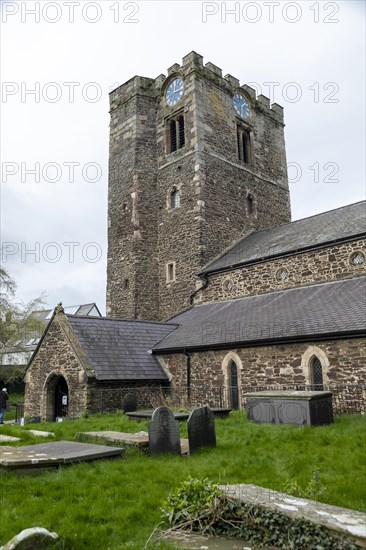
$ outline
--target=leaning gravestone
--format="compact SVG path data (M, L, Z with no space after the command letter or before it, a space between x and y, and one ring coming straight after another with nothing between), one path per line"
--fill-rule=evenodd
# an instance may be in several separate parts
M211 409L207 406L203 407L197 408L192 411L188 419L188 432L189 448L190 454L202 447L216 447L216 439L214 415Z
M173 412L168 407L159 407L153 413L151 421L148 425L149 441L149 450L150 454L163 453L181 454L180 439L179 423L175 420Z
M124 398L123 407L123 409L124 413L131 412L135 412L137 409L137 395L133 393L127 393Z

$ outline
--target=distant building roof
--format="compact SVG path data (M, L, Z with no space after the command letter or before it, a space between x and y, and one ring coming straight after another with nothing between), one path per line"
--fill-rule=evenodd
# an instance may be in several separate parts
M228 269L233 267L305 250L322 246L339 241L366 234L366 201L363 201L283 225L260 231L256 231L243 238L223 254L204 267L201 273L208 273Z
M91 302L90 304L86 304L71 306L67 306L63 308L66 314L82 316L92 315L95 316L102 316L96 304ZM51 319L54 309L49 310L40 310L34 313L38 318L47 321Z
M153 346L177 328L175 324L116 319L101 317L83 317L67 315L68 320L77 339L87 354L94 368L96 380L159 380L164 381L168 380L168 376L156 357L150 351Z
M306 339L322 339L345 336L366 335L366 276L342 281L285 290L266 294L227 301L214 302L195 306L170 320L171 323L179 323L180 327L155 346L153 351L157 353L181 351L190 349L201 348L205 349L244 346L283 341L300 341Z

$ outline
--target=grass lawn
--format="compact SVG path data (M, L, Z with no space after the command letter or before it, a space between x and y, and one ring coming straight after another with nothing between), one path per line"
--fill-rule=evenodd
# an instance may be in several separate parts
M216 419L217 449L202 449L191 457L158 456L150 457L135 449L128 449L124 459L98 461L67 466L54 471L31 476L8 473L1 473L0 532L0 546L22 529L33 526L41 526L58 533L62 539L57 547L69 550L102 548L111 550L124 549L142 550L149 535L159 520L161 503L179 482L189 477L206 478L223 483L251 483L276 490L283 490L285 483L292 482L305 489L313 475L314 469L319 468L320 484L324 490L321 501L366 512L366 440L365 436L366 418L358 415L336 417L334 425L317 428L252 424L248 422L243 412L231 413L230 419ZM97 415L89 418L59 423L45 423L23 427L6 425L1 428L1 433L22 437L22 444L40 443L46 440L27 434L27 428L53 431L58 439L73 440L76 432L107 430L135 432L147 429L147 423L130 422L123 414L111 415ZM174 549L174 545L163 543L153 548ZM181 436L186 438L186 424L181 422Z

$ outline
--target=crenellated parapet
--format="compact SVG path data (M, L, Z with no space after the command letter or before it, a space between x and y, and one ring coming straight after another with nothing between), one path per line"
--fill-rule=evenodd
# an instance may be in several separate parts
M173 76L178 75L185 78L194 72L198 78L201 77L226 91L228 93L233 94L240 91L243 92L250 101L253 109L273 117L278 123L283 123L284 119L284 112L283 107L274 102L271 106L270 99L263 95L257 95L256 90L246 84L240 84L240 80L229 74L224 76L221 68L211 62L203 63L203 57L194 51L182 58L182 64L175 63L167 69L167 75L160 74L156 79L138 76L134 77L114 90L110 94L110 103L111 111L130 99L137 94L147 95L153 97L158 97L163 94L167 83Z

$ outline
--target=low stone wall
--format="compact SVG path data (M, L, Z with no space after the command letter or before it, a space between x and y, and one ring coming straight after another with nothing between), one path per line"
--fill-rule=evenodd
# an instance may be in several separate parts
M166 388L158 381L152 381L142 387L141 382L128 382L117 384L103 385L96 383L88 386L88 395L87 412L91 414L121 411L123 407L124 398L127 393L135 393L137 397L137 409L150 408L154 408L160 405L165 395Z

